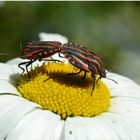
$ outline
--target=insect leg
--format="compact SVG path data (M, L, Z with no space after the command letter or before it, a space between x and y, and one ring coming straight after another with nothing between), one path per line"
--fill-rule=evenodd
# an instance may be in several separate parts
M51 60L54 60L52 56L50 56ZM56 61L53 62L56 64Z
M95 87L96 78L93 74L92 78L93 76L93 84L92 88L91 95L92 96L93 91Z
M60 55L60 53L58 53L58 56L61 58L65 58L65 57Z
M44 61L50 61L59 62L64 63L62 61L54 59L50 60L49 59Z
M84 71L84 77L83 75L82 80L84 80L86 76L86 71Z
M42 82L46 82L46 81L54 78L56 77L50 77L48 78Z
M52 59L44 59L40 58L39 61L43 60L44 61L54 61L55 63L58 62L64 63L62 61L55 59L54 60L52 56L49 57Z
M100 78L101 81L101 76L99 77L98 78L96 81L97 84Z
M36 61L37 60L30 60L25 67L26 67L26 69L29 79L30 77L28 69L28 66L32 64L32 63Z
M18 65L19 68L23 70L21 71L23 71L21 75L23 75L23 74L25 71L25 69L20 66L28 63L31 61L27 61L29 62L23 62L19 64Z
M68 73L68 75L74 75L78 74L82 72L81 68L80 71L76 73Z

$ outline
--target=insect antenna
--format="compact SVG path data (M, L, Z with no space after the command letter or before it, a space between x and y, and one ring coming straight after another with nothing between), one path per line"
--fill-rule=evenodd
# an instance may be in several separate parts
M93 83L91 93L91 97L92 95L93 91L95 87L96 78L97 77L93 76Z
M117 84L119 83L113 79L106 77L106 79L110 80L116 83ZM109 71L105 72L108 73L108 72Z
M112 81L116 83L117 84L119 83L113 79L106 77L107 79Z

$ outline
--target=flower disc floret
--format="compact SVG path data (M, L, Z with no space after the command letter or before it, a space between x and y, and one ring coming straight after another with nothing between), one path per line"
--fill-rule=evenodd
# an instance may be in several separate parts
M18 89L22 96L27 99L33 102L35 102L41 105L43 109L45 109L53 112L60 115L62 119L65 119L70 116L78 116L91 117L99 114L103 112L107 111L108 107L110 103L110 94L108 89L102 81L100 80L95 84L95 88L91 96L92 85L93 83L93 79L90 74L89 72L84 80L82 80L84 73L81 73L77 75L73 75L72 73L75 73L79 71L79 70L74 67L70 64L58 63L46 63L48 64L44 64L41 66L37 66L29 72L31 78L29 79L28 75L26 74L22 76L21 77L18 87Z

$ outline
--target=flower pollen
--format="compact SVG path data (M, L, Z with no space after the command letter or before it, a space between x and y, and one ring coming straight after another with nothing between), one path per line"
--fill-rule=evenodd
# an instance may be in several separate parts
M95 88L91 96L91 93L93 81L93 78L90 73L87 73L86 78L82 79L84 72L79 73L81 74L75 74L77 75L71 74L80 71L70 64L58 63L49 63L45 64L45 62L42 66L37 66L29 72L31 78L29 79L27 74L23 75L20 80L18 87L18 89L22 96L27 99L33 102L37 103L41 105L43 109L45 109L55 113L61 116L62 119L67 119L65 118L75 116L92 117L98 115L103 112L107 111L108 107L110 103L110 93L108 89L102 81L100 80L95 84Z

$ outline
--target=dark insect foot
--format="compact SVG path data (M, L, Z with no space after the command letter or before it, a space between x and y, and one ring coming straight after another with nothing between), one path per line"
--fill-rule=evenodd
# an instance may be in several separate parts
M54 77L50 77L45 80L42 82L45 82L51 79L56 78Z

